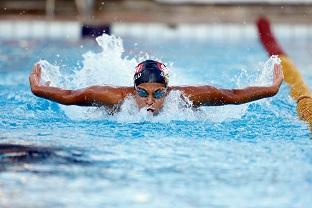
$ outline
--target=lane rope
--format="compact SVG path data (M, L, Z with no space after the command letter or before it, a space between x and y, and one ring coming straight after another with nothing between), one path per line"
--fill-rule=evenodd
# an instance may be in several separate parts
M263 18L259 18L257 22L258 33L259 35L259 39L269 55L277 55L281 58L282 69L285 81L288 85L290 89L290 94L293 99L297 102L297 110L298 116L309 124L311 132L312 130L312 101L311 92L307 85L304 82L302 77L300 73L291 60L286 54L274 36L271 30L270 23L267 19Z

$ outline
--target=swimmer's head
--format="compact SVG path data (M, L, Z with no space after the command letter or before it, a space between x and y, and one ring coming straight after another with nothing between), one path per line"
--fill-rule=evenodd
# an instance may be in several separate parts
M134 79L134 85L135 87L143 83L158 83L163 84L166 88L168 85L168 77L169 79L168 72L166 66L162 63L152 60L145 60L136 66L135 70Z
M165 65L159 62L151 60L147 60L137 65L134 76L135 99L137 103L139 108L146 108L147 111L153 113L154 115L160 113L158 112L162 109L165 97L167 95L168 83L168 73Z

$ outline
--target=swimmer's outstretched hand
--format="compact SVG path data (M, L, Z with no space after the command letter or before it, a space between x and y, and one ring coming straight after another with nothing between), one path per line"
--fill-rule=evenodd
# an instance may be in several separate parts
M38 63L36 64L35 64L31 73L29 77L30 86L31 88L31 92L32 90L33 94L40 85L41 73L41 67L39 63Z
M41 76L41 71L42 71L41 67L39 63L35 64L31 73L29 77L30 85L32 92L35 92L37 88L38 88L42 85L40 84ZM43 86L48 86L50 85L50 81L43 83Z
M279 64L275 64L274 66L273 83L273 87L277 88L276 89L276 91L278 91L283 81L283 74L281 69L281 65Z

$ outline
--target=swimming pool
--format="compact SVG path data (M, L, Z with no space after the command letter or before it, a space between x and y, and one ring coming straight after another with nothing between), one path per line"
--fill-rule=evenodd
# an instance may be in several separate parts
M125 53L118 39L108 37L101 39L103 49L91 40L77 41L39 41L35 40L21 41L1 41L0 56L0 110L0 144L19 144L18 151L0 154L0 207L309 207L312 202L312 158L309 128L297 118L294 103L288 95L288 88L284 84L276 97L238 106L214 107L205 107L196 112L182 108L175 93L170 97L162 114L154 118L136 110L130 98L120 113L110 117L103 109L62 106L33 96L29 90L28 76L34 63L41 59L47 60L50 64L44 62L51 71L45 71L45 78L51 78L54 84L73 88L102 83L128 85L132 84L133 65L146 57L159 58L170 67L171 84L212 84L223 88L242 87L257 83L262 85L270 82L269 77L263 75L263 63L269 60L257 39L220 40L172 39L140 39L122 36ZM301 70L308 85L312 84L312 77L307 70L312 64L310 58L312 46L305 44L306 39L293 40L283 39L282 44Z

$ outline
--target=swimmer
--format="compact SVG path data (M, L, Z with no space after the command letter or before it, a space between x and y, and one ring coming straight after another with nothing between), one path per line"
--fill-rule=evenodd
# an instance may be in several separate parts
M108 86L109 85L100 86L91 86L83 89L71 90L49 86L49 82L41 84L41 67L39 63L35 64L34 68L29 77L31 90L34 95L65 105L92 106L104 106L113 112L117 111L125 99L129 96L133 96L139 109L145 108L155 116L162 110L165 98L171 91L180 91L182 95L191 101L192 107L196 108L200 106L216 106L230 104L241 104L276 95L283 81L283 77L280 65L274 65L273 80L272 85L268 86L255 86L242 89L220 89L209 85L193 86L169 86L169 80L167 68L164 64L153 60L146 60L136 66L134 76L134 87Z

